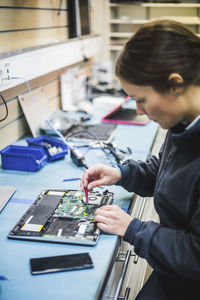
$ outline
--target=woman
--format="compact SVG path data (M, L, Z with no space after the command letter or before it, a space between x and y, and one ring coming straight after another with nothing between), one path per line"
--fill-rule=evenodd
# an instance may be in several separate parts
M125 213L122 209L115 205L103 207L96 210L95 220L98 227L102 230L122 236L124 240L132 244L137 255L146 259L153 269L152 274L138 295L136 300L200 299L200 115L200 39L182 24L172 21L165 20L149 23L140 28L137 32L126 44L116 64L116 73L124 90L130 96L135 98L138 114L145 114L152 120L159 123L161 127L168 130L165 142L160 151L159 158L152 156L145 162L129 160L115 168L98 164L87 170L83 176L81 184L82 190L85 186L90 190L97 186L115 184L120 185L127 190L143 196L153 196L155 207L160 218L160 224L150 221L144 222Z

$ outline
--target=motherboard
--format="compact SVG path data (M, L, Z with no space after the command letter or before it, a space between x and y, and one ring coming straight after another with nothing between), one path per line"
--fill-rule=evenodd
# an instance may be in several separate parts
M78 190L43 190L41 193L15 226L9 233L8 238L44 241L50 242L71 243L93 245L97 242L100 232L94 221L94 214L96 209L102 206L111 204L113 200L113 193L106 190L102 193L95 191L88 192L88 203L86 200L85 193Z

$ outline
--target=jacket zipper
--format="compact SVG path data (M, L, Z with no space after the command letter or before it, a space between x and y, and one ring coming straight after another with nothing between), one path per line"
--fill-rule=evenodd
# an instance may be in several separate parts
M171 151L170 150L169 156L166 162L164 169L165 170L168 165L170 161L170 159L171 161L173 157L176 152L177 148L177 146L173 145Z
M173 145L171 150L170 151L168 158L164 166L161 171L165 171L164 170L166 171L167 167L168 167L170 162L171 162L173 158L175 153L176 153L177 147L178 146ZM158 187L160 184L160 183L164 176L166 172L159 178L159 180L156 184L156 189L154 191L154 195L156 191L157 191Z

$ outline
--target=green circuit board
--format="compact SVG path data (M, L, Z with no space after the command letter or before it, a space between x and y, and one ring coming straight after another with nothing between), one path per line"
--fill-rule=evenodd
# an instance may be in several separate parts
M100 205L101 199L101 198L100 194L92 192L89 192L88 198L89 200L87 205L86 203L85 194L82 192L79 191L75 192L69 192L62 198L62 202L60 203L58 207L55 211L54 217L72 218L76 219L83 218L89 220L93 219L94 215L94 212L98 205Z

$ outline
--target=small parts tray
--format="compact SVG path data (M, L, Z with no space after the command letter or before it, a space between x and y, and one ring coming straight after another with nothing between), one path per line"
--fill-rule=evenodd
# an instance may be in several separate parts
M1 151L2 169L16 170L27 171L35 171L42 167L47 161L47 156L45 150L41 147L20 146L16 145L10 145L5 148Z
M42 135L40 136L35 138L31 138L27 139L27 143L31 146L38 146L42 147L46 151L47 159L48 162L51 161L64 157L68 152L68 148L66 144L56 138L48 136Z

